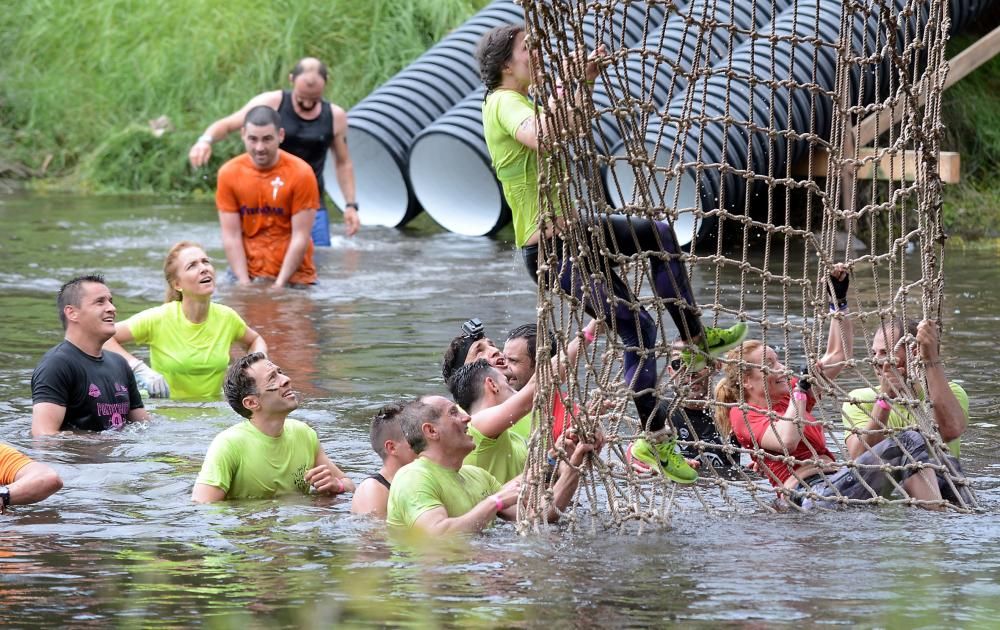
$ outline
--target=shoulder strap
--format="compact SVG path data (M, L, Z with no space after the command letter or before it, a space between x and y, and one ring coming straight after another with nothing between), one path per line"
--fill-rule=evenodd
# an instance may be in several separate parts
M385 479L385 477L380 473L376 473L369 478L374 479L381 484L387 489L391 489L391 485L389 481Z

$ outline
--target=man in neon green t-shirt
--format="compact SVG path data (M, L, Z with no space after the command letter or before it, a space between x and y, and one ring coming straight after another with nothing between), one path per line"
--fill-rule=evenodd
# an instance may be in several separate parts
M845 443L851 458L857 458L885 438L884 429L890 427L898 429L915 426L917 422L910 410L893 402L902 392L911 390L933 401L933 418L942 439L948 445L953 456L959 456L961 436L967 426L969 404L968 395L959 384L947 380L939 353L939 336L936 322L929 320L919 322L896 319L884 323L873 337L871 353L879 370L880 389L864 388L852 391L842 408L842 418L845 431ZM919 358L925 368L928 391L923 393L921 385L908 379L908 363ZM904 340L904 333L916 338L916 347L908 353Z
M282 494L297 492L308 494L312 488L318 493L333 494L354 491L354 484L325 454L313 429L301 422L286 417L299 406L298 395L291 387L291 380L262 353L251 353L234 363L226 375L224 390L229 405L246 420L220 433L212 442L192 492L192 500L203 504L228 499L270 498Z
M397 472L391 486L387 511L387 525L395 530L414 529L433 535L479 532L492 524L496 516L510 520L516 518L518 491L517 481L504 486L483 469L463 463L464 458L474 449L474 442L466 430L471 418L453 402L440 396L428 396L405 404L400 416L400 424L412 449L420 456ZM570 459L559 467L559 477L553 487L553 502L546 514L548 521L556 520L560 511L565 509L576 490L579 480L578 468L587 452L595 452L599 445L567 443L564 447Z
M518 346L519 352L516 356L517 367L513 366L506 352L501 352L490 338L486 337L482 323L477 319L469 319L463 325L463 334L452 339L444 355L442 366L442 375L447 385L462 367L483 359L499 371L516 391L522 389L534 375L535 367L534 357L535 345L533 331L528 345ZM527 444L531 433L531 407L510 428L512 434ZM567 364L575 361L581 342L579 336L567 345ZM582 332L584 340L592 341L600 324L599 320L591 320ZM558 350L553 341L550 345L550 356L554 357ZM519 326L516 330L523 330L532 325ZM513 339L508 336L508 343Z
M519 420L531 411L536 384L533 379L519 391L513 390L504 374L483 359L464 366L455 373L449 383L449 389L457 404L472 415L468 430L476 446L463 462L486 469L502 484L522 474L527 457L527 445L524 440L514 434L512 428Z

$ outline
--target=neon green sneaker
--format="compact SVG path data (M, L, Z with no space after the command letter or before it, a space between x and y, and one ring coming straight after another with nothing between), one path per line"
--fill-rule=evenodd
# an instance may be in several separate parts
M654 469L658 469L663 475L677 483L684 484L694 483L698 478L698 473L689 465L684 457L676 451L676 443L675 439L653 445L643 438L639 438L632 443L628 450L629 456Z
M681 352L682 358L689 370L696 371L705 367L709 361L713 361L737 346L747 337L748 327L744 321L726 329L709 327L703 329L702 338L699 343L700 349L693 353L690 348Z

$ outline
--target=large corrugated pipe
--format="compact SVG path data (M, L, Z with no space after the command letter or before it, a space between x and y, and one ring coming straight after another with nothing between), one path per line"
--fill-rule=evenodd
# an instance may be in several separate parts
M411 188L407 167L409 152L414 138L425 128L469 94L480 84L478 70L473 57L475 46L486 31L501 24L523 22L523 10L511 0L495 0L348 111L347 140L351 155L362 222L366 225L403 226L418 214L421 208ZM345 201L335 176L335 157L330 153L324 171L324 183L334 203L342 208Z
M409 160L409 175L415 195L430 216L448 230L465 235L492 235L509 222L511 216L499 183L496 179L483 135L482 110L484 91L481 86L420 133L413 143ZM607 49L625 42L625 46L633 46L642 40L646 22L654 26L662 20L665 11L660 7L639 2L617 5L609 27L600 31ZM586 46L592 49L597 38L598 25L589 20L580 25Z
M619 204L638 203L678 209L674 229L682 246L707 240L717 233L718 216L704 216L696 223L695 209L743 212L747 199L747 178L756 175L783 177L788 163L799 160L809 148L804 140L790 140L779 132L810 133L828 139L834 110L829 95L835 90L837 55L832 45L816 45L814 41L839 42L841 19L840 0L803 0L782 12L774 21L773 34L786 39L773 47L765 36L745 42L732 51L731 59L714 65L712 74L689 86L693 98L686 100L688 89L674 96L666 108L666 125L661 118L651 119L646 129L644 146L623 148L615 153L617 160L607 173L609 190L623 190ZM871 104L888 89L892 68L888 59L852 68L849 78L850 103ZM877 12L867 17L855 13L851 29L852 48L855 55L872 55L887 42ZM981 5L981 0L955 0L951 14L956 23L967 23ZM909 32L922 32L926 14L917 12L910 17ZM752 197L767 191L767 183L757 178L748 187ZM798 84L816 84L816 91L780 82L791 78ZM800 39L794 47L787 40L794 33ZM905 0L894 0L898 11L906 5ZM664 178L663 170L673 170L670 179ZM896 47L904 47L907 38L900 38ZM765 130L750 131L750 123ZM650 161L660 170L654 173L649 167ZM779 134L769 134L766 129L778 130Z

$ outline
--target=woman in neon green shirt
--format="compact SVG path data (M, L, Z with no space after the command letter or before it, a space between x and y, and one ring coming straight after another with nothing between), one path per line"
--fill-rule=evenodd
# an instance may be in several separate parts
M136 376L137 383L153 397L184 399L216 400L220 398L222 382L229 363L230 346L237 342L248 352L267 352L267 346L263 338L245 323L239 315L229 307L212 302L215 286L215 271L210 259L200 246L191 242L183 241L171 247L164 264L164 273L167 284L166 300L163 305L142 311L125 321L116 324L116 335L103 347L125 357ZM125 350L121 344L131 341L150 346L151 367Z
M496 173L512 211L516 245L521 248L530 275L538 283L538 243L541 238L551 239L548 249L558 256L554 269L563 292L581 300L590 316L601 320L618 333L627 349L623 356L624 380L638 393L634 399L640 422L654 439L655 445L641 439L632 445L632 454L680 484L694 482L698 476L675 450L674 440L666 428L668 405L660 405L656 396L657 368L655 360L644 360L645 350L656 347L657 327L653 317L642 308L632 309L638 301L626 283L612 270L605 283L591 280L586 288L581 278L589 277L589 270L575 270L572 258L562 255L563 245L559 235L564 224L563 210L555 198L550 199L554 217L540 216L538 178L539 135L551 134L550 121L543 112L537 115L529 96L534 81L532 61L522 26L506 25L487 31L477 48L476 57L487 93L483 106L484 134ZM748 331L745 322L728 329L705 328L700 321L674 232L670 223L632 216L599 214L585 220L604 233L604 243L626 257L645 251L669 254L648 257L655 293L662 298L682 338L689 344L688 363L694 369L739 344ZM572 98L574 107L563 107L573 119L589 100L587 92L598 76L603 49L599 48L582 64L566 64L564 76L571 73L573 66L584 66L583 79L570 84L564 94L558 86L550 110L560 105L556 98ZM589 130L589 120L572 120L563 124ZM616 266L614 260L607 259L608 267Z

